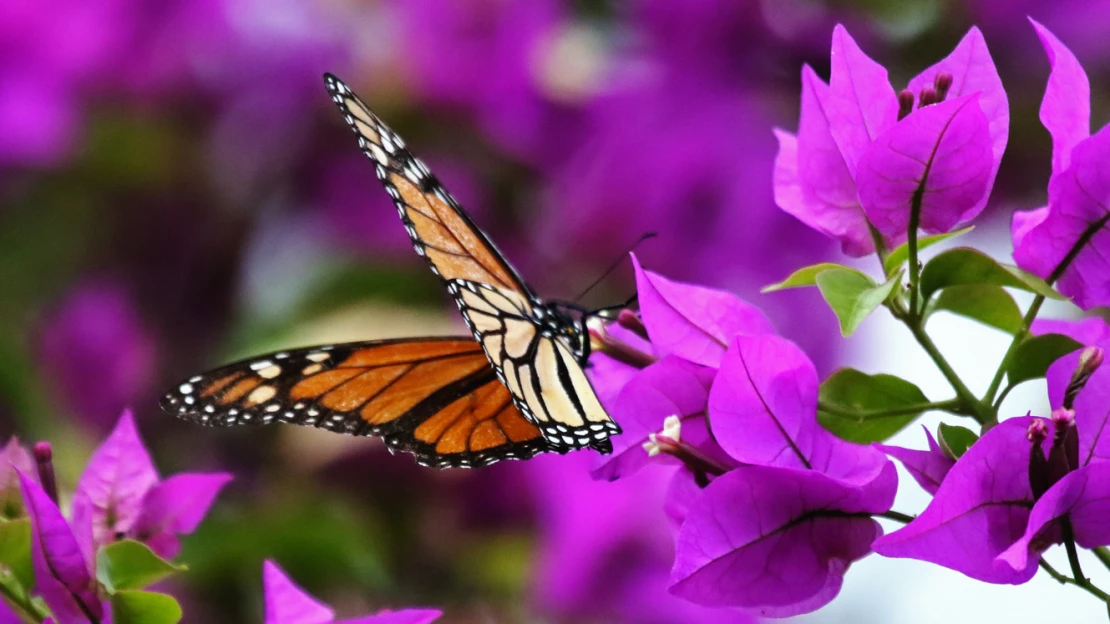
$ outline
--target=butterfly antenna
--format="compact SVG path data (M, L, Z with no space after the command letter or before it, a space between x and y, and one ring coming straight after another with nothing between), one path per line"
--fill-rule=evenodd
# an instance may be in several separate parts
M612 263L606 268L604 272L587 287L574 299L575 302L579 301L617 268L618 268L628 254L632 252L637 246L646 240L657 236L657 232L649 231L642 235L633 243Z

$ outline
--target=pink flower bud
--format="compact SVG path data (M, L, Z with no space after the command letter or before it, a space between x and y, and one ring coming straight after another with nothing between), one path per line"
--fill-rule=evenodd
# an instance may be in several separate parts
M1075 423L1075 414L1074 410L1067 408L1058 408L1052 412L1051 419L1057 431L1073 427Z
M58 497L54 466L52 459L52 448L49 442L42 441L35 444L33 448L33 453L36 461L36 465L40 483L43 489L54 503L58 504Z
M1029 441L1035 445L1039 445L1047 439L1048 435L1048 427L1044 421L1039 419L1033 421L1030 425L1027 431L1027 437Z
M934 82L936 93L937 101L942 103L945 99L951 87L953 82L953 77L951 73L941 72L936 75Z

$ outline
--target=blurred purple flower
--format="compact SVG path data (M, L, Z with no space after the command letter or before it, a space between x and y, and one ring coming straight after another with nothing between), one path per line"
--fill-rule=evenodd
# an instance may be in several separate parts
M1031 19L1049 59L1051 70L1040 111L1041 120L1053 138L1052 175L1049 182L1047 207L1025 213L1015 213L1012 229L1015 261L1022 268L1050 280L1058 280L1057 287L1083 309L1110 304L1110 264L1106 259L1110 251L1110 239L1105 232L1110 213L1103 199L1110 191L1110 169L1105 164L1110 156L1110 125L1090 136L1090 88L1088 78L1071 51L1043 26Z
M130 411L125 410L113 432L94 453L79 480L73 501L72 525L85 557L91 561L99 547L126 538L145 542L159 557L172 558L180 551L177 535L190 533L199 525L219 492L232 478L228 473L185 473L161 480L137 431Z
M859 257L875 250L868 223L874 226L889 247L905 239L914 194L922 196L919 227L928 232L944 232L977 216L984 209L1008 139L1009 110L1005 93L980 31L973 27L949 56L912 79L903 94L896 94L883 67L865 55L842 25L834 30L830 81L827 86L807 67L803 68L802 110L797 137L777 129L780 146L774 178L777 204L812 227L841 242L844 253Z
M749 622L745 616L732 611L711 610L691 605L666 593L662 587L671 556L670 539L660 513L669 477L659 470L644 470L615 482L593 481L587 471L592 459L582 453L563 457L540 457L527 462L525 468L533 484L540 539L535 575L537 600L546 612L566 617L601 617L629 623L672 622Z
M63 0L49 12L43 12L39 4L26 0L9 0L0 7L0 137L0 167L15 165L40 167L54 165L70 153L81 125L83 99L105 72L112 69L124 42L133 30L134 24L128 12L132 0L109 0L94 3L83 0Z
M103 617L104 609L98 598L90 560L84 556L76 538L56 504L37 483L20 472L21 488L32 526L32 559L35 577L35 593L44 600L59 624L83 624Z
M432 103L457 108L475 117L489 139L513 155L534 164L549 164L572 145L575 126L565 106L587 96L597 68L589 66L601 62L591 38L584 36L566 14L565 4L556 0L510 0L505 2L437 0L404 0L395 3L404 39L421 44L402 46L404 54L400 62L408 65L407 77L420 97ZM571 43L569 62L560 62L560 44ZM561 84L576 78L588 84Z
M927 439L929 451L922 451L887 445L875 444L875 448L900 461L917 483L927 492L934 495L955 463L953 459L945 455L928 429L922 426Z
M44 373L69 407L88 422L103 427L108 425L125 405L142 397L154 379L156 362L156 344L153 336L143 323L130 297L117 285L93 283L82 286L71 292L45 320L40 329L39 356Z
M739 607L777 618L811 612L831 601L839 591L848 565L869 553L872 542L883 533L879 524L868 515L887 511L893 501L897 478L893 469L884 471L883 477L857 488L816 471L744 465L713 480L693 504L678 535L675 564L671 574L671 592L702 605Z
M295 584L273 561L267 560L263 566L263 579L265 598L265 615L264 624L353 624L430 624L442 615L441 611L433 609L405 609L397 611L385 610L374 615L335 622L334 611L316 600Z
M38 482L35 461L30 452L20 444L17 438L12 437L0 452L0 516L10 519L24 516L26 512L20 487L20 474L26 475L33 481Z

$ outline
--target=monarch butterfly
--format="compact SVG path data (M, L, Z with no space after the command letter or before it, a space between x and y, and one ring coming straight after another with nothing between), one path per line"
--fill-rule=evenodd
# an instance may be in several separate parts
M361 149L375 162L377 174L396 206L417 253L423 256L457 303L474 337L398 339L320 346L275 353L233 363L184 381L160 400L164 411L210 427L287 422L355 435L380 435L391 450L412 453L421 464L439 467L484 466L503 459L526 459L540 453L590 447L607 454L613 449L609 437L622 431L601 406L583 371L591 349L585 325L586 312L570 304L545 302L537 297L509 263L418 158L341 80L327 73L325 80L329 93L358 137Z

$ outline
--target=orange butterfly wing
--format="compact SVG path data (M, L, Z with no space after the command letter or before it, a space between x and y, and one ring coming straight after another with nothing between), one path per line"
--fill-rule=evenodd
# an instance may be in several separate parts
M240 361L189 379L161 398L162 409L183 419L209 426L231 426L280 422L312 426L345 434L381 436L391 450L413 453L421 464L439 467L465 467L486 465L504 459L525 459L550 449L538 429L518 411L507 388L498 380L480 345L469 338L422 338L355 343L290 350Z
M523 294L530 302L536 299L515 270L503 260L503 256L466 214L423 163L408 151L402 139L386 126L342 81L329 74L324 77L330 94L359 138L361 148L375 163L378 176L396 205L416 251L427 259L433 271L445 281L459 279L482 283Z

